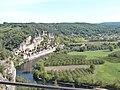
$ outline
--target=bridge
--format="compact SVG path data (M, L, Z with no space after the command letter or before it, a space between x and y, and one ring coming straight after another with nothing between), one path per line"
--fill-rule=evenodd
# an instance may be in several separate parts
M50 89L55 90L53 89L64 90L92 90L94 89L89 89L75 88L66 87L54 86L47 85L35 84L26 83L14 82L10 82L4 81L0 81L0 84L8 85L21 86L29 87L40 88Z

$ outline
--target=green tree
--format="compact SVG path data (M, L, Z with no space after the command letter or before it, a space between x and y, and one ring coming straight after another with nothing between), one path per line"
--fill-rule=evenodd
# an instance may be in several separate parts
M6 70L5 66L0 64L0 73L2 73L3 75L5 68Z
M45 79L43 81L49 80L50 78L48 74L46 72L44 66L44 62L41 60L37 62L34 67L33 72L33 76L36 80L40 78Z
M117 44L120 48L120 42L119 42Z
M59 52L60 51L60 47L57 47L55 52Z
M0 50L0 59L2 60L6 59L11 56L12 56L11 52L3 48Z
M87 47L85 46L80 47L80 50L78 51L83 52L87 50Z
M96 66L92 64L91 66L90 64L90 69L92 73L94 73L95 67Z
M113 51L114 49L114 48L111 44L109 47L109 51Z

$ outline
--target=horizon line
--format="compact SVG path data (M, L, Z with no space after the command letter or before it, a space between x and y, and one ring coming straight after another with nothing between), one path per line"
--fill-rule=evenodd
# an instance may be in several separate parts
M118 22L112 21L108 22L110 21L106 22L98 22L94 23L90 22L66 22L68 21L64 22L8 22L4 21L6 22L1 22L0 24L4 24L7 23L5 24L9 23L7 24L12 23L17 23L15 24L24 23L83 23L94 24L107 23L120 23Z

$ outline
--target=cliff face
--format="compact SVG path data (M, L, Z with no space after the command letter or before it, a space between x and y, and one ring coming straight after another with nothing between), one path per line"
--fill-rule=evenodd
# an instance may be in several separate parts
M1 61L0 63L2 67L3 69L4 67L4 71L1 73L0 74L0 80L2 81L6 81L15 82L16 76L16 70L14 66L13 61L12 62L9 58L8 60ZM0 85L0 90L15 90L15 86L7 85Z

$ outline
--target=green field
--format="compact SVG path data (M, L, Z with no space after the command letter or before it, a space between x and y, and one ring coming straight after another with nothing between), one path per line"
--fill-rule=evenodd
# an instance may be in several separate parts
M119 51L120 49L115 49L115 50L111 52L107 50L102 50L92 51L78 52L75 51L67 53L70 55L86 55L87 57L87 59L92 59L102 57L104 57L111 53L115 51Z
M100 80L104 82L109 82L109 83L115 80L120 80L120 63L113 63L107 62L104 64L99 66L95 71L95 78L96 80Z
M94 77L95 79L96 80L104 82L109 82L110 83L115 81L116 80L120 80L120 63L113 63L105 61L105 63L101 65L98 65L95 71ZM119 51L120 49L115 49L115 50L111 52L107 50L102 50L92 51L78 52L71 52L67 54L72 55L86 55L87 57L87 59L92 59L102 57L109 56L107 55L115 51Z

